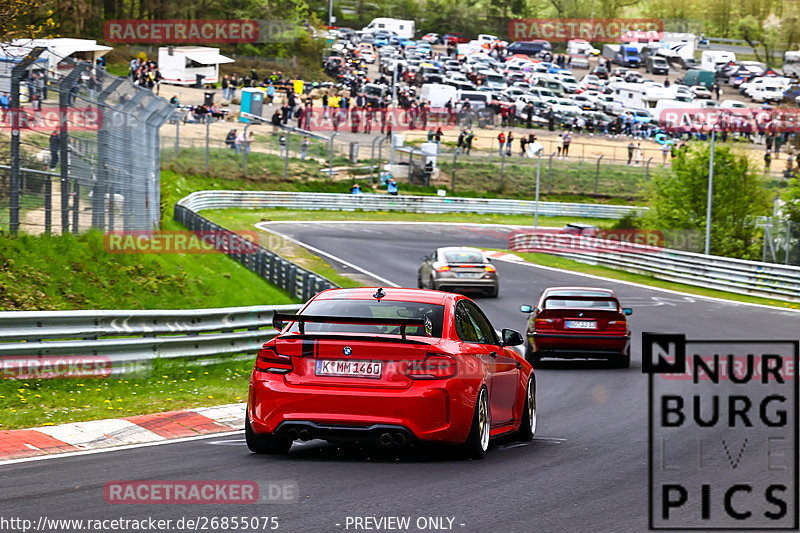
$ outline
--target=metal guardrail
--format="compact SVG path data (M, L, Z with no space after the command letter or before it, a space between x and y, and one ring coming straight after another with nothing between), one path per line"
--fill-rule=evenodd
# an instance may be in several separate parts
M602 265L635 273L650 275L656 278L685 284L741 294L791 301L800 301L800 267L782 265L700 254L670 249L656 248L635 244L625 243L624 249L630 251L615 251L618 241L608 244L604 240L573 236L573 246L577 252L558 250L555 254L584 263ZM531 232L521 231L509 235L509 248L517 252L542 251L541 241Z
M335 283L288 260L256 244L254 253L226 253L229 257L254 273L286 292L293 298L306 301L319 292L326 289L339 287ZM174 209L174 219L193 231L235 233L199 215L196 211L203 208L185 200L194 195L190 195L177 203Z
M5 356L97 356L106 358L115 369L133 363L140 364L158 358L164 359L253 353L278 332L272 327L273 312L296 312L302 306L290 305L181 310L92 310L70 311L20 311L0 312L0 352Z
M246 209L269 208L281 208L302 210L381 211L398 211L424 213L465 213L534 215L536 202L519 200L426 196L394 196L382 194L363 194L359 195L324 193L309 193L266 191L220 191L198 191L180 200L176 207L176 220L179 207L194 212L202 210L237 208ZM539 202L539 215L584 218L597 218L618 219L632 212L648 210L644 207L615 205L547 202Z

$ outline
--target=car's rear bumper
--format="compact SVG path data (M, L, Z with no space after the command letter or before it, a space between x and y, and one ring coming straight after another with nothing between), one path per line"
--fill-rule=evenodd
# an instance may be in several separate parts
M598 334L594 335L557 333L551 334L535 333L528 336L534 351L545 357L568 358L612 358L627 352L630 344L630 335L620 335Z
M287 385L282 375L251 382L249 408L251 424L255 433L273 433L279 430L284 431L306 429L317 438L330 438L334 440L378 440L386 427L395 428L400 432L407 432L406 438L437 442L460 443L465 441L471 425L478 388L466 386L457 379L428 381L418 380L408 389L302 386Z
M442 290L446 288L452 290L488 290L492 291L497 289L499 282L497 279L465 278L441 278L433 280L433 288L436 290Z

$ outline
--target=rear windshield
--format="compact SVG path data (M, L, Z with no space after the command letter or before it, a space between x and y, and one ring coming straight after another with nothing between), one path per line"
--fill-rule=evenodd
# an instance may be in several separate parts
M411 319L415 318L430 319L432 326L432 337L441 339L443 326L444 306L431 304L399 301L388 301L384 299L380 301L374 300L318 300L311 302L301 314L324 316L372 318L398 318ZM331 324L321 323L305 323L305 332L350 333L387 334L400 334L400 326ZM407 335L414 336L427 336L421 326L406 328ZM299 324L294 324L290 331L295 333L299 332Z
M545 309L572 308L587 308L605 310L618 310L618 303L614 300L610 300L611 296L607 293L595 291L559 291L558 293L549 295L544 305ZM598 300L587 300L584 298L591 298L596 296ZM582 299L574 299L569 297L578 297Z
M451 251L443 253L445 260L449 263L483 263L483 257L481 253L469 251Z

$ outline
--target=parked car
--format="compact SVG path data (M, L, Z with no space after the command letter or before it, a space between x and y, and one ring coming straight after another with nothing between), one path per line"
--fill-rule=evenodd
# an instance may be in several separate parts
M487 294L492 297L497 297L499 293L499 282L496 269L484 255L480 249L465 247L443 247L424 257L422 264L418 270L418 287L439 290L454 290L475 291Z
M520 333L506 328L499 335L487 317L471 299L459 294L415 289L387 288L330 289L316 294L297 315L274 314L273 324L280 333L263 345L257 356L251 376L245 423L245 440L250 451L263 454L287 454L294 440L373 441L385 447L428 442L458 444L466 456L478 459L485 456L491 439L504 435L530 442L536 430L536 377L530 364L511 347L524 343Z
M631 331L626 317L632 315L632 308L622 308L614 292L609 289L589 287L552 287L544 290L535 306L521 305L520 310L529 315L526 329L525 356L534 368L540 366L542 358L597 358L609 360L622 368L630 367L630 349Z
M441 36L437 33L428 33L421 38L421 40L425 41L431 44L439 44L443 43L443 40Z

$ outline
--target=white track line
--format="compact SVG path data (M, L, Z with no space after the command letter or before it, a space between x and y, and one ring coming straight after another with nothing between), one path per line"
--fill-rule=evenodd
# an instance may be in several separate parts
M381 282L386 286L397 287L401 286L376 274L329 253L309 245L282 233L260 226L264 223L260 223L255 226L262 231L266 231L300 246L305 248L310 251L315 253L332 259L351 268L369 276Z

